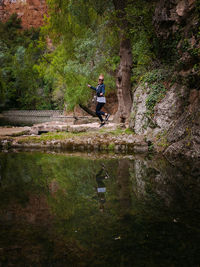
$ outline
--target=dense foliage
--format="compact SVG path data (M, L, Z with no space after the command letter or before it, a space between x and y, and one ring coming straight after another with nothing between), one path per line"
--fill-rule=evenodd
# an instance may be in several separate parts
M89 0L85 1L54 1L48 0L49 14L46 25L43 29L43 33L47 34L54 43L54 52L48 55L48 61L44 60L43 65L44 75L48 77L54 77L54 87L55 97L64 96L69 108L73 108L78 103L86 104L90 96L90 92L86 88L87 83L95 84L99 73L104 73L106 82L107 90L115 90L115 76L120 60L119 55L120 35L122 19L114 6L114 1L93 1ZM152 1L143 1L127 2L125 11L127 24L127 36L131 41L134 61L132 81L135 83L148 67L154 57L152 41L154 38L153 34L152 19L153 6ZM51 65L47 64L49 60L53 63Z
M101 14L104 10L103 3L99 3L96 7L88 1L47 1L49 8L49 17L46 25L43 29L43 33L49 36L55 46L53 52L47 55L48 59L43 61L43 70L46 77L53 77L54 81L54 98L63 97L71 110L77 104L87 104L92 92L87 87L88 82L96 86L99 73L103 72L105 76L107 92L114 89L114 79L113 74L119 60L117 55L118 49L118 37L115 31L107 31L110 26L108 24L109 22L106 14ZM108 5L107 11L112 10L112 6ZM49 60L52 64L48 64Z
M96 86L98 75L102 72L105 76L107 93L110 91L115 91L115 75L120 62L119 53L119 42L121 18L114 6L114 1L102 1L96 0L94 1L88 0L69 1L47 0L49 16L46 19L45 25L39 30L33 29L22 31L20 21L15 14L5 23L0 23L0 35L4 38L1 38L0 53L1 68L0 69L0 82L1 108L36 109L52 109L57 108L62 109L66 103L69 109L73 109L77 104L87 104L91 96L91 90L86 87L88 83ZM139 1L137 0L133 2L127 1L125 12L127 24L127 36L132 42L133 66L132 81L135 85L140 78L149 68L153 59L155 58L155 38L152 25L152 15L154 8L153 1Z
M51 87L50 82L46 83L44 79L39 76L38 68L36 68L43 53L44 47L40 47L39 34L40 34L39 30L33 29L22 31L20 18L19 20L14 13L6 23L0 23L0 79L0 102L1 108L36 109L45 109L52 108L51 93Z

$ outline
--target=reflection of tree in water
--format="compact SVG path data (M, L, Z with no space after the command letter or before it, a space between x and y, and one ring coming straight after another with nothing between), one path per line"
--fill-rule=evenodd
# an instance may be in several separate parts
M128 213L130 209L131 205L131 194L130 189L131 191L130 184L130 175L129 171L130 165L130 161L127 159L120 159L119 162L117 173L117 178L119 199L120 205L120 210L121 216L122 216Z
M0 246L3 250L4 261L8 266L14 263L22 266L25 262L27 266L140 266L199 266L199 224L200 196L199 177L190 174L186 164L177 168L160 159L147 160L136 157L132 162L127 159L104 160L107 169L111 175L110 179L105 179L105 170L96 171L99 167L99 161L55 155L37 154L24 154L0 156L0 162L2 166L2 187L0 187L0 207L8 217L7 211L16 207L24 206L23 211L30 213L31 225L24 220L25 213L8 223L0 219L1 224L0 235L5 237L0 240ZM106 195L106 208L104 213L100 213L97 207L97 203L92 198L95 186L100 189L94 195L98 196L104 207ZM30 207L31 201L30 194L39 200L34 202L35 212ZM19 256L14 255L14 251L7 252L6 248L21 249ZM42 220L36 224L34 218L38 214ZM24 175L29 175L31 180L24 179Z

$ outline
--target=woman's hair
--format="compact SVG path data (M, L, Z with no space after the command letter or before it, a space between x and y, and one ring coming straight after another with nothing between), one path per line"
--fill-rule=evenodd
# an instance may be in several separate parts
M102 74L100 74L99 77L100 78L103 80L104 80L104 75Z

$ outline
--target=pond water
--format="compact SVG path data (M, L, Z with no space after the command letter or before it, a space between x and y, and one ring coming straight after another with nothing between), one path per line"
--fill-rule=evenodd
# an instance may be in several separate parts
M185 161L169 163L166 159L162 158L136 156L128 157L120 157L99 155L73 155L57 153L29 152L22 152L18 153L0 153L0 266L158 266L200 266L200 173L199 164L194 162L190 163Z
M25 122L24 123L20 122L16 122L10 121L2 117L0 117L0 127L3 126L9 126L7 127L12 126L16 126L14 127L19 126L19 127L22 126L20 127L29 126L33 126L33 123L29 123Z

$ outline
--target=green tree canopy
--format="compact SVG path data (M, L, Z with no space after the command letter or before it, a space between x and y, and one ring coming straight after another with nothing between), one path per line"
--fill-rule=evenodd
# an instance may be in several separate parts
M2 96L0 99L0 104L1 108L36 109L42 109L51 108L51 86L45 83L44 79L40 77L36 67L46 47L40 47L39 42L40 44L39 36L40 32L38 29L22 30L20 20L15 13L9 19L6 23L0 23L0 37L1 35L0 44L0 95Z

